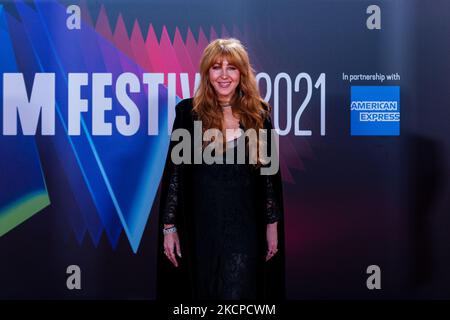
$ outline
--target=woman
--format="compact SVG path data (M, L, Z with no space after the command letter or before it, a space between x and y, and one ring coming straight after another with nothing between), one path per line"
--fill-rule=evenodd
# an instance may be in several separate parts
M233 161L209 164L174 164L171 157L176 141L170 144L161 186L160 219L160 239L164 249L159 253L158 272L158 297L169 299L179 298L206 299L255 299L266 298L279 299L284 297L284 254L283 211L281 176L279 171L274 175L261 175L261 169L264 165L259 157L250 162L249 144L242 130L272 129L269 106L260 98L254 74L246 50L237 39L219 39L212 42L205 48L200 63L201 83L193 98L181 101L176 107L176 115L172 132L178 129L186 129L193 135L195 121L201 121L202 132L206 133L208 129L217 129L223 132L223 148L213 154L218 157L236 156ZM243 143L246 163L236 163L238 146ZM213 142L219 143L221 139L212 138L201 145L202 151ZM270 153L271 140L267 139L267 145ZM257 146L262 146L262 140L258 139Z

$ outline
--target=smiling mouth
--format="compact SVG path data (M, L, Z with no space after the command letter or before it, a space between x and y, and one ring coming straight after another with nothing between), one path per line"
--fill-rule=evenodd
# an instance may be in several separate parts
M219 86L219 87L224 88L228 88L231 84L231 82L218 82Z

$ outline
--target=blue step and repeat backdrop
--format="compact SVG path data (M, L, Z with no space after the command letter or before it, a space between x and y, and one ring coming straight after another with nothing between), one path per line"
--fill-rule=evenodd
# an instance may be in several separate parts
M192 96L198 82L197 71L200 54L210 40L223 37L238 37L248 49L262 95L273 107L272 119L280 135L280 152L286 224L286 293L288 299L348 298L450 298L450 93L450 2L445 0L420 1L310 0L289 1L247 0L56 1L0 1L0 299L155 299L159 183L167 150L176 102Z

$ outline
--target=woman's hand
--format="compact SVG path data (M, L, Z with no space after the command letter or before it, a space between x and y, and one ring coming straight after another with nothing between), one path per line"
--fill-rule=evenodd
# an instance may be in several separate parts
M267 249L266 262L270 259L275 255L278 250L278 239L277 226L277 222L275 222L271 224L267 224L266 234L267 244Z
M180 245L178 234L177 232L173 232L164 235L164 252L166 256L172 263L175 267L178 267L178 261L177 261L175 253L181 258L181 254ZM165 228L169 227L171 226L165 226Z

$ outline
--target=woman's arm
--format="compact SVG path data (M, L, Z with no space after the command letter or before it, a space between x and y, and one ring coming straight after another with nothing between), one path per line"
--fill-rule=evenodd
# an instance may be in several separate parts
M277 253L278 249L278 222L280 218L280 211L275 194L272 180L274 176L267 175L265 181L266 179L266 220L267 226L266 231L267 249L266 262L270 259Z
M275 179L279 179L281 175L279 171L272 175L266 175L263 177L265 192L265 218L267 226L266 230L267 250L266 261L272 258L278 250L278 222L281 217L280 199L278 199L275 187ZM270 117L266 117L264 124L264 128L268 131L266 136L268 140L267 143L268 151L272 160L275 157L279 157L277 150L278 150L277 146L272 146L271 134L272 134L271 130L273 129Z
M160 222L163 229L164 237L164 253L176 268L178 264L175 253L181 258L181 254L180 243L176 226L177 214L180 209L181 175L181 170L180 165L174 164L171 158L172 150L176 142L171 140L169 146L163 176L161 189ZM177 105L175 118L172 130L172 134L177 129L182 128L182 118L180 109L180 105Z
M169 176L169 180L167 194L165 197L165 204L162 215L162 218L164 225L172 226L176 224L176 213L178 209L179 203L180 181L180 170L179 165L172 164L168 170L170 170ZM170 157L170 154L167 156Z
M167 257L172 263L176 267L178 266L178 262L176 258L175 253L180 257L181 257L180 243L175 223L176 223L176 214L179 207L179 203L180 181L179 182L180 175L179 171L180 171L179 165L173 165L171 172L169 186L166 199L166 203L163 214L164 231L164 252Z

